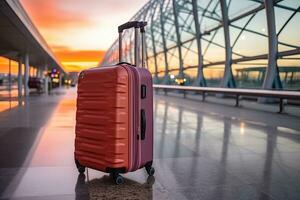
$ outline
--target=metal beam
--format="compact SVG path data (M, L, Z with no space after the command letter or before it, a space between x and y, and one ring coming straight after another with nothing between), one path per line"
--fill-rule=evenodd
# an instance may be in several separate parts
M282 88L282 84L280 80L279 73L277 65L278 42L276 31L275 17L274 8L274 4L273 0L265 0L266 16L267 20L268 38L268 66L266 72L266 73L262 87L263 89Z
M154 22L153 24L154 15L156 7L156 6L153 8L154 10L153 14L152 12L151 21L151 28L150 26L151 34L152 46L153 50L154 60L155 67L154 82L157 81L158 76L157 71L158 73L157 59L156 48L155 44L154 31L153 26Z
M193 13L195 28L197 45L198 53L197 51L198 59L197 78L194 84L195 85L199 85L203 87L207 86L205 78L203 72L203 57L202 53L201 36L200 25L199 21L198 10L197 0L192 0Z
M260 11L264 9L265 8L264 4L261 4L261 5L255 8L254 9L242 14L229 20L229 24L230 24L243 18ZM208 36L211 32L215 31L220 28L223 27L223 24L219 24L214 27L203 32L202 35L208 34ZM191 37L190 39L183 41L182 40L182 44L185 44L190 42L194 40L195 38L196 37ZM176 45L170 47L169 46L168 51L177 47ZM158 54L162 52L157 52Z
M178 19L178 14L179 16L176 0L172 0L173 10L174 23L175 25L176 35L177 41L176 39L177 44L179 60L179 77L182 78L184 77L183 66L183 61L181 45L182 45L180 33Z
M189 91L189 92L193 91L197 92L214 93L221 93L231 95L247 96L260 97L271 97L276 98L289 99L300 100L300 95L298 91L292 91L272 90L252 89L247 89L227 88L206 87L189 86L171 85L160 85L154 84L153 87L155 89L173 90L184 91Z
M300 11L300 5L292 14L284 24L279 31L278 30L277 37L278 37L282 31L283 31L286 26L290 21L297 13L298 12Z
M148 50L147 45L147 41L146 34L145 32L144 43L145 47L145 51L143 52L145 57L145 62L144 60L146 68L148 69L149 64L148 61L148 53L147 48ZM146 11L145 9L143 13L144 13L144 14L142 18L143 18L143 21L147 21L147 19L146 19L148 15L150 8L150 6L146 6L150 4L147 3L145 7Z
M230 42L229 24L228 13L228 8L226 2L226 0L220 0L220 3L222 15L222 21L224 32L225 52L225 66L223 78L221 82L221 87L236 87L232 72L231 66L232 62L232 50Z
M246 57L234 59L232 59L232 63L246 62L248 61L257 60L266 59L268 58L268 54L261 54L263 55L259 55L250 57ZM289 56L297 54L300 54L300 48L297 49L289 50L288 51L278 52L278 58L281 58L285 56ZM211 63L207 64L203 64L204 68L212 66L225 64L225 61L220 61ZM185 68L185 70L193 68L197 68L199 66L189 66ZM178 70L176 69L169 69L169 72ZM162 72L164 71L160 71L158 73Z
M168 72L169 68L167 54L168 51L167 50L166 39L165 34L164 21L163 6L165 1L163 0L162 0L160 6L160 21L161 33L163 45L164 52L165 68L165 73L163 82L164 84L168 84L169 80L169 76Z

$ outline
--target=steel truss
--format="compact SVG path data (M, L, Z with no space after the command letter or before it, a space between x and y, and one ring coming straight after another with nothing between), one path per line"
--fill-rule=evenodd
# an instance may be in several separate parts
M229 10L235 1L231 0L211 0L207 1L199 0L150 0L133 16L131 20L146 20L149 24L146 30L146 58L148 67L153 74L157 83L168 84L170 79L170 73L178 73L177 77L182 78L186 77L185 71L192 69L196 69L197 76L192 84L196 86L207 86L207 79L203 70L211 67L224 65L222 78L219 87L236 87L236 82L233 73L232 65L257 60L266 60L266 72L261 87L265 89L280 89L283 87L281 82L277 65L277 60L288 56L300 54L300 49L299 44L291 44L278 39L279 36L290 22L300 11L300 1L298 7L294 8L282 3L285 0L247 0L254 5L244 9L236 15L230 17ZM258 37L267 39L268 51L264 53L256 55L245 55L237 50L236 47L241 41L244 33L252 34ZM116 63L118 59L118 43L116 40L106 53L104 59L100 65L105 65ZM132 61L133 53L132 49L133 32L126 32L124 36L124 41L126 41L124 57L128 62ZM250 27L251 23L260 12L263 12L267 23L265 33ZM288 18L282 26L276 28L275 8L285 9L291 13ZM224 52L224 58L215 60L210 58L209 54L212 48L216 48ZM278 51L278 45L285 46L288 50L282 51ZM234 37L231 33L232 28L238 32ZM237 23L241 20L245 21L242 25ZM196 60L191 64L191 58ZM159 80L162 75L163 79Z

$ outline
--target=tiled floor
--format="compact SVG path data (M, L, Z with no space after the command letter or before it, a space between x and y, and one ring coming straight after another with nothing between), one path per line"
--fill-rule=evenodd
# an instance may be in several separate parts
M180 200L189 199L279 199L300 199L300 119L289 115L244 109L210 103L206 103L165 96L155 96L155 137L154 166L156 170L155 177L148 178L145 171L141 170L123 175L126 179L125 184L116 187L107 174L89 169L85 175L78 174L73 162L76 92L74 88L66 90L59 90L48 96L33 96L24 102L20 102L14 99L16 105L10 106L9 102L0 102L0 195L1 199L35 199L39 200L82 199L176 199ZM1 103L6 107L1 109Z

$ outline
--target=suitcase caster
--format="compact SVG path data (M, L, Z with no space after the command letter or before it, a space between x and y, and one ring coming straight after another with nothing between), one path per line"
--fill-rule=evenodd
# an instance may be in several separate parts
M147 180L147 184L151 186L155 183L155 177L153 176L148 176Z
M116 181L114 182L118 185L120 185L124 183L124 179L121 175L117 175L114 180Z
M124 179L120 174L116 173L110 173L110 175L114 180L114 182L118 185L120 185L124 183Z
M75 163L78 171L81 175L82 174L86 171L85 170L86 167L81 165L77 159L75 159Z
M155 169L151 166L145 166L145 168L149 176L153 176L155 172Z

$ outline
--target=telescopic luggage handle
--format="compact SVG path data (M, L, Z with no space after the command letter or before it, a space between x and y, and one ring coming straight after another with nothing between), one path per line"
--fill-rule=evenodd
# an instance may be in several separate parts
M132 21L125 23L119 26L118 27L118 32L121 33L126 29L135 28L141 28L141 32L143 30L144 32L144 28L147 24L147 22L141 21Z
M144 53L145 49L145 28L144 28L147 24L147 22L143 21L131 21L129 22L128 22L119 26L118 25L119 39L119 61L121 64L122 60L122 34L124 30L132 28L135 28L135 36L134 53L135 65L138 66L140 58L139 59L140 54L139 41L138 35L138 31L139 29L141 33L142 47L142 67L145 67L145 57Z

